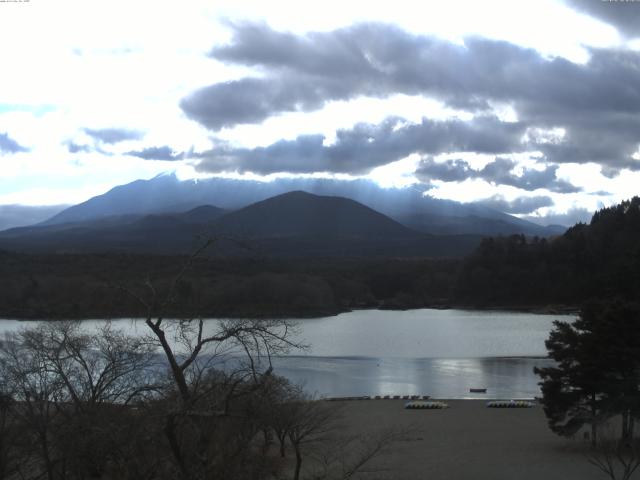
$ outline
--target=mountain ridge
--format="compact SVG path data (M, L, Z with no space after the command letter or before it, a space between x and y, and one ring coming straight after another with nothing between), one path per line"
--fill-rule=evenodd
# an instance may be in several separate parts
M113 216L81 222L61 223L14 229L0 233L0 248L21 251L79 253L109 251L126 251L138 253L174 254L191 252L206 238L219 238L216 247L219 254L228 255L311 256L410 256L427 257L460 256L470 252L480 241L480 236L434 236L414 231L377 211L355 201L342 197L315 195L307 192L293 191L258 202L236 211L228 212L218 207L201 206L180 214L163 214ZM242 241L251 247L249 252L231 238Z
M257 202L291 191L301 190L318 195L339 196L352 199L396 220L408 227L425 233L444 234L475 234L488 235L521 233L534 236L545 236L561 234L563 229L550 229L489 208L479 204L467 204L423 196L421 192L411 188L383 188L369 180L342 180L310 178L283 178L267 182L216 177L202 180L179 180L174 174L158 176L149 180L139 180L115 187L109 191L66 209L40 224L48 225L81 221L115 215L130 214L140 215L184 211L204 205L213 205L226 210L236 210ZM412 221L410 217L422 214L439 220L435 223ZM475 217L480 218L483 222L466 221ZM452 222L441 220L454 217Z

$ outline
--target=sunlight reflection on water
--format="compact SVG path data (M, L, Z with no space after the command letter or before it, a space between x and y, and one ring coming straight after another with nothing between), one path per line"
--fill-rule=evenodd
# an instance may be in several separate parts
M487 388L486 398L532 397L539 394L538 379L533 373L533 366L548 364L548 359L521 357L542 357L546 355L544 343L555 320L571 321L575 317L568 315L543 315L497 311L447 310L420 309L405 311L360 310L326 318L299 320L299 340L312 345L311 349L303 352L291 352L291 356L275 358L274 365L277 373L305 386L308 391L323 396L426 394L442 398L472 398L480 395L468 393L470 388ZM122 319L113 322L132 335L142 335L148 332L141 320ZM0 332L15 331L33 323L0 319ZM89 328L102 324L103 320L85 320L82 326ZM209 320L205 328L215 330L216 320Z
M274 360L275 371L295 382L304 384L306 390L321 396L394 395L430 395L435 398L531 398L540 394L537 384L538 380L533 371L533 366L545 366L551 363L549 359L530 358L418 359L394 358L320 358L307 357L280 357ZM469 388L487 388L487 394L471 394Z

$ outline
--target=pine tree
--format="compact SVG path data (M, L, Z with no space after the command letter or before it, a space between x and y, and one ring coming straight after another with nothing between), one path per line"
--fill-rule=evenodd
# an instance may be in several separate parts
M578 319L571 324L564 322L554 322L555 327L546 343L550 358L556 361L556 366L534 369L541 378L542 401L550 428L559 435L571 436L586 424L591 425L592 441L595 446L597 424L610 417L619 414L622 418L622 438L627 439L632 438L634 421L640 414L640 305L616 301L612 302L591 302L584 306Z

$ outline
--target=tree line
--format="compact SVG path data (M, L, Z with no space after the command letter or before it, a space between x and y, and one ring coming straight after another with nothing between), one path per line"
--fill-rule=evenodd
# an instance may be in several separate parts
M267 317L304 317L330 315L356 308L414 308L447 304L459 264L458 260L420 259L315 259L227 258L203 255L181 279L175 300L166 314L175 318L192 316L196 312L211 318L222 317L250 318ZM149 278L159 285L169 286L175 273L185 261L185 256L161 256L108 253L97 255L37 255L0 252L0 317L26 319L68 319L142 317L146 313L141 304L118 287L123 284L133 291L142 292L141 278Z
M560 236L549 239L519 235L485 238L474 253L463 259L397 258L321 258L281 259L262 257L227 258L215 255L204 256L181 281L180 294L169 313L175 317L190 315L196 306L199 313L211 317L301 317L330 315L356 308L395 308L399 309L449 306L476 307L537 308L553 305L576 307L591 298L618 296L632 300L640 287L640 198L635 198L596 212L590 224L579 223ZM140 255L110 252L90 255L54 254L31 255L0 251L0 316L7 318L110 318L142 316L144 312L139 303L113 286L124 283L137 290L140 278L149 277L159 284L170 284L173 273L185 260L184 256Z
M577 306L590 299L619 297L628 300L634 300L640 287L640 197L635 197L617 205L596 211L589 225L580 223L567 230L564 235L550 239L538 238L527 238L522 235L484 239L476 251L464 260L458 274L453 296L459 304L481 306L507 306L561 304Z

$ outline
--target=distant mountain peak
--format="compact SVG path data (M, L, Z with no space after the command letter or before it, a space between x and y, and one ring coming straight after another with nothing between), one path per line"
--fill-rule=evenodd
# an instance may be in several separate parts
M310 195L343 197L359 202L409 227L426 233L449 234L477 234L488 235L522 233L529 235L546 236L557 232L535 224L477 204L466 204L424 196L417 188L383 188L371 181L362 179L346 180L307 178L282 178L269 182L215 177L196 180L180 180L174 172L169 171L148 180L140 180L116 187L106 193L64 210L43 224L48 225L85 221L111 216L161 214L169 212L185 211L204 205L213 205L226 210L236 210L266 199L283 195L303 199Z

